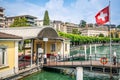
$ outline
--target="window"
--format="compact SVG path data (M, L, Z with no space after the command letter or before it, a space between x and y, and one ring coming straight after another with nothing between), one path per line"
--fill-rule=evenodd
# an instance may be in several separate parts
M7 61L6 54L6 48L0 48L0 66L6 65Z
M51 52L53 52L57 49L55 49L56 47L55 43L53 44L51 44Z
M67 51L67 44L65 44L65 51Z

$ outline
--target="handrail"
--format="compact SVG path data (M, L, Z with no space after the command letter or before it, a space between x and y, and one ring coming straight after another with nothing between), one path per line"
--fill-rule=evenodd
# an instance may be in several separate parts
M71 65L74 65L74 62L79 61L80 61L80 65L82 66L84 61L87 61L90 62L91 67L93 65L93 61L100 61L100 58L105 57L107 58L107 62L108 62L112 65L113 65L113 61L111 64L110 62L110 58L109 60L110 55L108 54L97 54L87 55L87 59L85 60L84 56L85 58L85 55L81 54L76 56L75 55L62 57L60 59L56 57L54 57L55 60L52 59L52 61L49 57L48 62L49 64L47 65L50 65L51 61L56 63L56 67L58 64L58 62L63 62L63 65L66 65L65 61L66 62L71 62ZM116 60L116 64L117 68L120 63L120 59L119 55L117 55ZM103 68L105 65L106 64L103 64Z
M110 57L110 55L108 54L95 54L89 55L88 53L87 58L88 59L85 59L85 55L81 54L83 56L78 55L78 57L74 56L75 55L70 56L62 57L60 59L56 57L53 58L56 60L47 59L50 60L46 66L53 67L51 66L56 67L61 67L59 66L66 67L78 67L76 66L85 67L89 67L89 71L90 69L92 71L94 66L95 67L99 70L96 71L107 72L109 73L108 70L110 71L110 65L112 65L112 70L113 68L112 72L113 70L112 74L116 75L117 74L118 75L119 74L120 64L120 55L117 55L116 61L116 65L113 65L113 61L111 64L109 59ZM103 57L107 57L108 58L108 62L105 64L100 63L100 58ZM84 58L84 60L80 60L83 58ZM115 72L114 70L115 68Z

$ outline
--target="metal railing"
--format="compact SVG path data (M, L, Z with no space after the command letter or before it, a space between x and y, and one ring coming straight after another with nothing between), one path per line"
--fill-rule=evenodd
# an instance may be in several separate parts
M93 69L93 67L97 69L98 72L103 72L108 73L112 72L112 74L116 75L120 75L120 71L119 73L120 67L120 55L117 55L116 60L116 65L113 65L113 60L110 61L110 55L108 54L98 54L86 55L87 57L87 59L85 59L85 55L83 54L82 54L75 56L75 55L63 57L59 58L56 56L57 57L53 56L47 59L47 66L50 67L50 66L53 67L51 66L56 67L81 67L79 66L84 67L89 67L90 72L91 71L95 71ZM107 63L106 64L102 64L100 61L101 58L105 58L107 59Z
M68 56L64 56L63 58L63 56L59 58L59 56L51 56L51 57L47 59L48 63L48 66L51 62L55 62L56 64L54 65L57 65L58 62L64 62L64 66L65 64L65 62L71 62L71 64L74 64L76 62L80 62L80 65L83 66L82 63L83 65L85 61L91 62L90 63L90 65L94 65L93 62L94 61L99 61L100 63L101 58L105 58L107 60L107 64L108 63L112 65L113 65L114 61L113 63L113 60L110 60L110 55L108 54L93 54L89 55L91 54L87 55L81 54L75 54L77 55ZM118 67L120 64L120 55L117 55L116 60L116 66ZM104 67L106 64L103 64ZM85 58L86 55L86 60ZM104 61L103 60L103 62L104 62ZM112 63L110 63L110 62L111 62ZM102 64L102 63L101 62L101 64ZM100 64L100 66L101 66L101 65Z

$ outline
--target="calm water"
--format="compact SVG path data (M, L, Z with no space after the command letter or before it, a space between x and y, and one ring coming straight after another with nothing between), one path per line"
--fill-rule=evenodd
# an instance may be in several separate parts
M66 75L64 75L59 73L49 72L44 71L42 72L36 73L30 76L24 78L23 80L76 80L75 77L74 75L74 77L72 76L73 77ZM92 72L84 71L84 80L110 80L109 77L109 75L97 73ZM109 54L110 53L109 50L110 50L109 46L97 46L97 54ZM118 56L119 54L120 56L120 46L112 46L112 52L115 50ZM84 52L84 50L75 50L77 51L72 51L71 54L75 54L79 52L85 53ZM120 75L118 78L118 76L114 76L114 79L111 80L119 80L120 80L119 77L120 79ZM93 45L92 49L92 53L95 53L95 49ZM87 52L89 55L90 50L88 47Z
M24 78L23 80L75 80L75 77L71 77L67 75L65 75L58 73L51 72L41 71L43 72L39 72L32 75Z
M21 80L76 80L75 76L70 76L58 73L51 72L41 71L43 72L39 72L27 77L26 77L23 79ZM84 80L109 80L109 75L96 73L84 71ZM118 77L116 77L112 80L119 80Z
M98 54L110 54L110 50L110 46L96 46L96 52ZM120 56L120 45L113 45L112 48L112 52L111 52L112 54L115 50L118 56L119 54ZM81 53L84 53L84 47L80 48L82 49L72 51L70 52L71 56L73 54ZM93 46L92 45L91 53L94 54L95 54L95 47ZM88 46L87 50L87 54L90 54L90 48Z

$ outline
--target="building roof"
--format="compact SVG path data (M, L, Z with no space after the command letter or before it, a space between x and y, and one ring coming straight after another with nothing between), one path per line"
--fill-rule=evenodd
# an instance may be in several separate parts
M6 10L2 7L0 7L0 10Z
M37 19L34 21L38 21L43 22L43 20L39 20Z
M82 30L91 30L104 31L108 31L108 27L98 27L92 28L94 27L91 27L87 28L82 28Z
M23 38L15 35L8 34L1 32L0 33L0 39L21 39Z
M5 18L10 18L21 17L30 17L36 19L37 19L37 17L29 15L18 15L20 16L15 16L7 17Z
M53 23L62 23L62 21L54 20Z
M23 27L9 28L4 28L0 29L0 33L1 32L14 35L22 37L24 39L38 38L45 38L43 37L52 38L58 38L58 35L56 31L51 27L46 26L42 27L38 27L34 26L36 27Z

